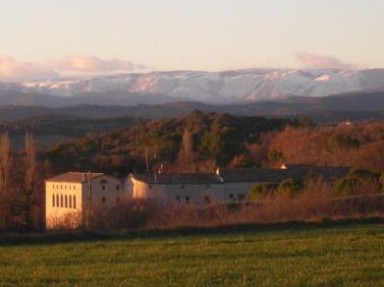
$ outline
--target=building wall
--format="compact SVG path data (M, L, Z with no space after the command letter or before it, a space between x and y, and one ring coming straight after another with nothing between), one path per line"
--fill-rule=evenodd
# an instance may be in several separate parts
M146 198L158 201L158 202L163 204L175 202L186 203L191 203L199 205L203 204L220 203L238 203L247 200L250 191L255 183L230 183L198 184L163 184L155 183L149 184L131 177L128 180L132 183L129 186L133 195L133 198Z
M103 175L92 180L91 183L91 202L92 208L101 207L112 207L123 201L129 199L129 194L125 188L123 183L121 180L111 177ZM84 202L83 208L86 209L88 208L89 198L89 185L87 182L83 184L83 194L86 199Z
M60 182L54 182L46 181L45 185L46 195L46 228L49 229L67 226L74 227L81 225L82 215L82 185L78 183Z
M152 192L150 194L149 191L151 185L136 179L134 177L130 176L127 180L126 186L128 189L128 193L132 194L132 198L137 199L143 199L150 198L152 199L154 195Z

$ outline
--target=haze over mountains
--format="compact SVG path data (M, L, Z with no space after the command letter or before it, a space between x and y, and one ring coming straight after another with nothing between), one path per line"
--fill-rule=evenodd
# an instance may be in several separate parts
M384 69L358 70L317 69L292 70L253 69L218 72L197 72L193 71L155 72L144 74L127 74L69 79L65 80L50 80L35 82L7 83L0 83L0 105L30 105L52 107L70 106L80 104L115 105L160 104L183 101L219 105L249 103L284 99L293 96L316 98L330 95L343 93L381 90L384 86Z

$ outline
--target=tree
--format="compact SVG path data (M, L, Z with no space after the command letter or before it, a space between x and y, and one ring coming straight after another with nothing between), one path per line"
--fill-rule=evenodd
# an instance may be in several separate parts
M230 117L226 116L217 116L213 121L208 132L203 136L199 149L202 154L209 158L213 158L218 165L225 165L232 160L234 156L239 154L244 151L244 144L240 132L231 125Z
M183 168L183 171L190 171L190 172L194 171L194 166L193 166L196 156L195 152L194 151L194 145L191 130L190 132L189 128L184 128L180 149L177 160L178 164Z
M376 174L364 169L353 169L346 175L340 179L336 183L336 193L339 195L348 195L353 194L360 191L361 193L361 187L366 186L370 186L369 183L380 182L380 177ZM370 193L370 190L366 190L365 192Z
M275 194L276 189L276 185L274 184L262 183L258 183L254 185L250 191L249 195L249 199L254 202L256 202L264 199L266 196Z
M11 164L11 148L9 136L8 132L5 131L0 134L0 194L4 194L6 191L8 184L9 180L9 176Z
M25 218L26 228L31 229L41 229L43 225L42 218L43 220L44 202L42 188L38 186L37 171L37 149L35 139L33 133L30 131L26 131L25 138L25 155L24 162L25 160L24 183L23 189L24 197L24 208L25 212L24 214Z
M277 194L285 196L291 197L297 194L300 190L302 186L303 185L299 182L291 178L289 178L284 180L278 185L277 190Z

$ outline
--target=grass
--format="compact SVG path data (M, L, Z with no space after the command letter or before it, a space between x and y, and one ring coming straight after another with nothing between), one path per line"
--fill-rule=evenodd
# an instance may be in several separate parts
M244 230L233 232L200 233L196 235L171 232L160 236L143 236L132 234L123 238L90 240L61 243L57 241L46 243L3 244L0 248L0 286L181 286L353 286L384 286L384 224L352 224L327 227L296 227Z

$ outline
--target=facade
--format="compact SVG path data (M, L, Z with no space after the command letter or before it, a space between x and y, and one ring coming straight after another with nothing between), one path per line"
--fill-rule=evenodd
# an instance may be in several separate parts
M240 203L248 200L249 193L256 184L261 183L277 185L286 179L290 178L298 181L302 181L310 177L319 178L331 184L347 173L348 168L340 167L319 167L303 165L285 165L278 169L247 168L218 170L214 173L186 174L169 174L165 173L155 174L151 174L129 175L126 182L126 187L133 198L150 199L162 204L172 203L170 202L191 203L199 205L204 205L212 203Z
M100 206L105 206L110 207L129 197L122 181L100 173L92 173L68 172L49 179L45 181L46 217L46 229L54 229L62 227L70 227L74 228L79 226L86 225L88 220L92 215L92 210Z

